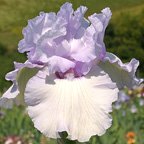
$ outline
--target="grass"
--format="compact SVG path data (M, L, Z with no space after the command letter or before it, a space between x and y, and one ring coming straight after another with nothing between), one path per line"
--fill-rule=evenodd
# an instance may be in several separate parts
M27 21L32 18L38 15L39 12L42 11L48 12L53 11L58 11L61 5L65 2L67 1L63 0L37 0L39 1L31 0L0 0L0 62L1 64L2 70L0 73L0 91L2 91L4 87L8 87L9 83L4 82L4 77L7 72L13 69L13 61L23 62L25 60L25 56L22 54L18 54L17 51L17 46L20 39L22 39L22 29L27 25ZM68 0L68 1L73 3L74 7L75 8L76 8L81 5L85 5L88 7L88 11L85 16L87 16L95 12L99 12L102 9L108 6L112 9L113 14L111 22L112 21L116 26L119 19L120 22L121 13L122 14L126 15L124 14L130 13L131 15L135 15L140 13L140 12L144 10L144 0L114 0L116 1L108 0L78 0L80 1L72 0ZM1 53L2 46L3 46L6 50L5 54Z
M42 11L48 12L53 11L58 11L59 8L61 4L62 4L67 1L61 0L41 0L37 1L33 0L23 0L25 1L17 0L10 0L12 1L6 0L0 0L0 44L3 44L8 50L12 50L17 49L17 45L22 36L21 32L23 27L27 25L27 21L32 18L38 15L39 12ZM71 1L74 5L74 9L75 8L81 5L85 5L89 8L87 14L85 15L89 15L95 12L98 12L105 7L109 7L112 9L113 13L112 21L114 21L115 17L117 17L117 14L123 12L125 13L130 12L133 14L137 13L144 9L144 0L114 0L116 1L108 0L88 0L90 1L85 0L81 0L77 1L73 0L69 0L70 3Z
M62 4L67 1L61 0L41 0L37 1L33 0L23 0L25 1L17 0L10 0L12 1L6 0L0 0L0 44L1 44L5 45L8 50L13 50L17 48L17 45L22 36L21 32L23 27L27 25L27 21L32 18L38 15L39 12L42 11L48 12L53 11L58 11L59 8L61 4ZM117 17L117 14L123 12L125 13L130 12L133 14L137 13L144 9L144 0L114 0L116 1L108 0L88 0L90 1L85 0L81 0L77 1L73 0L69 0L70 3L71 1L74 5L74 9L75 8L81 5L85 5L89 8L87 14L85 15L89 15L95 12L98 12L105 7L109 7L111 8L113 12L113 16L112 20L114 21L115 17Z
M22 37L22 36L21 32L23 27L27 25L27 21L32 18L36 16L41 11L49 12L52 11L58 11L59 8L61 4L62 4L67 1L61 0L41 0L37 1L33 0L23 0L25 1L17 0L10 0L12 1L6 0L0 0L0 43L6 45L9 49L13 48L17 48L17 44L18 42ZM88 0L90 1L85 0L81 0L77 1L73 0L68 1L73 3L75 8L81 5L85 5L89 8L87 14L88 15L89 15L95 12L98 12L105 7L109 7L112 9L113 13L113 20L116 14L122 12L128 12L129 10L133 13L131 14L137 13L143 9L144 7L144 0L114 0L116 1L108 0Z
M95 136L91 138L89 143L84 143L87 144L127 144L127 140L126 136L128 132L132 132L135 133L135 144L143 144L144 142L144 138L143 140L144 134L144 112L143 110L144 106L140 106L139 103L140 98L139 96L138 98L136 94L132 96L130 101L129 102L125 102L123 103L121 108L119 109L114 109L113 114L112 112L113 119L113 123L111 128L107 130L107 131L103 136L99 137ZM56 140L49 139L43 136L40 132L35 129L32 122L28 116L25 109L22 107L15 107L11 110L5 110L1 109L0 112L4 112L4 116L0 118L0 143L2 144L5 142L2 140L8 136L17 136L21 138L23 140L24 144L29 144L30 142L33 144L56 144ZM137 106L137 111L136 113L132 113L130 108L133 104ZM73 144L68 141L66 144ZM83 144L81 143L76 143L79 144Z

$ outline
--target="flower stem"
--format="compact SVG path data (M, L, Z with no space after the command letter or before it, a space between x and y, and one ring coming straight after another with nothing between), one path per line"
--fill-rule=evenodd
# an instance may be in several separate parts
M72 141L67 139L57 139L57 144L77 144L77 142L76 141Z
M61 138L57 139L57 144L79 144L75 141L73 141L66 139L67 135L67 133L65 132L61 132L63 133L59 133L59 134Z
M90 144L90 142L85 142L87 143L83 142L85 143L81 143L75 140L76 141L68 140L67 137L67 133L66 132L63 132L59 133L59 134L61 138L57 139L57 144ZM94 144L95 144L95 143L94 142Z

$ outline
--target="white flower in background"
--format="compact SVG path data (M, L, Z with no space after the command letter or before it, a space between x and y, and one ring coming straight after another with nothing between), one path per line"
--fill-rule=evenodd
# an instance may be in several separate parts
M129 101L130 99L130 98L124 91L120 91L118 95L118 101L123 103Z
M139 99L139 104L140 106L144 106L144 99L142 98Z
M130 110L132 114L133 113L137 113L137 107L134 105L132 105Z
M0 119L3 119L5 115L5 112L4 112L0 110Z
M75 11L72 8L72 4L68 3L65 3L57 14L55 13L47 13L41 12L40 15L35 18L28 21L28 25L23 30L24 39L19 42L19 52L23 53L26 52L28 60L24 64L15 62L15 70L6 75L6 79L12 81L13 85L6 92L0 100L3 106L5 101L16 99L17 102L21 102L23 98L28 108L28 113L34 124L34 126L46 136L52 138L60 138L59 132L67 131L68 139L84 142L89 140L91 136L96 135L101 136L111 126L112 120L109 114L112 110L112 102L116 101L119 90L125 86L130 87L134 87L132 86L142 82L135 77L135 73L139 63L136 59L132 59L129 63L123 64L119 58L112 53L106 52L105 45L103 41L105 30L111 17L111 12L109 8L103 9L100 14L94 14L88 17L88 20L83 17L87 9L86 7L82 6Z
M126 115L126 111L123 110L122 112L122 116L125 117Z
M122 89L121 91L119 91L118 95L118 99L117 100L114 104L113 107L118 110L122 107L122 104L127 102L131 99L130 98Z
M114 106L114 109L118 110L122 107L122 103L118 101L115 102L113 108Z

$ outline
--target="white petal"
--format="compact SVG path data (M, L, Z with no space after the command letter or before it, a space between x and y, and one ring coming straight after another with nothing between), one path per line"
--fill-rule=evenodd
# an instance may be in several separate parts
M135 73L139 64L139 61L135 59L133 59L128 63L124 63L126 64L122 63L122 62L118 57L111 53L109 53L107 52L103 62L102 62L98 65L107 73L108 73L112 80L112 81L116 82L117 85L119 89L121 89L125 86L129 87L130 88L131 88L136 85L138 85L144 80L136 78Z
M46 76L42 77L37 74L37 75L30 79L26 86L25 97L25 102L27 103L29 116L31 117L35 127L48 137L54 138L58 138L59 136L58 132L67 131L69 139L73 140L77 140L81 142L88 141L92 135L100 135L104 134L106 130L111 126L111 116L107 113L111 112L111 106L112 102L116 100L117 98L118 89L116 88L116 84L112 82L108 75L102 71L97 67L96 70L92 70L87 77L76 78L72 80L62 79L55 79L54 77Z

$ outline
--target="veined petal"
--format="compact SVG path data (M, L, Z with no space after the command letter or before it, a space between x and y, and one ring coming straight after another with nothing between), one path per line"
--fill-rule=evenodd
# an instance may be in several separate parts
M91 70L87 77L76 78L72 80L64 79L57 79L52 76L46 76L44 73L42 77L38 74L30 79L27 84L25 92L25 101L28 106L28 113L34 123L35 127L48 137L55 138L59 138L59 132L67 131L68 135L68 138L72 140L77 140L81 142L88 141L92 135L100 135L104 134L106 130L111 126L111 116L107 113L111 112L111 106L112 102L116 100L118 93L118 89L116 88L116 84L112 82L108 75L103 71L97 67Z
M106 55L103 61L99 63L99 66L107 73L108 73L112 80L112 81L116 82L116 83L120 90L121 89L125 86L129 87L127 88L131 88L135 85L139 85L143 80L141 79L137 79L135 75L135 73L139 64L139 61L135 59L133 59L128 63L124 63L126 64L122 63L122 62L118 57L111 53L106 53Z

